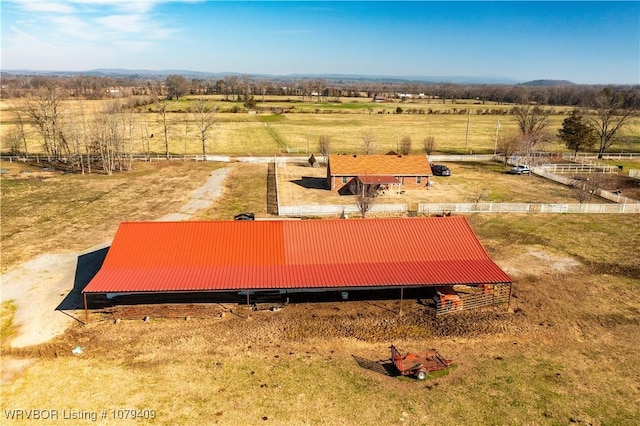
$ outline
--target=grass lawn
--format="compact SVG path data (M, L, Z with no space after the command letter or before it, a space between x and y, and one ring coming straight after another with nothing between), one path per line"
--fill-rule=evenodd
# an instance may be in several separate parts
M389 191L375 199L376 203L392 204L447 203L453 202L466 203L476 202L479 196L481 202L564 203L576 203L569 188L540 177L523 175L512 175L505 173L511 168L499 163L483 163L466 162L462 163L444 163L453 171L450 177L433 176L434 184L428 189L406 190L404 194L394 194ZM290 164L278 169L280 204L285 205L314 205L325 204L346 205L355 203L354 196L341 196L335 191L328 190L323 186L326 178L326 167L311 167L307 165Z

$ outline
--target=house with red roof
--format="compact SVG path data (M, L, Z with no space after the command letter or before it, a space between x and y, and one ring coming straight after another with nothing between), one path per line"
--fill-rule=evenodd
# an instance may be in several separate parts
M120 226L100 270L84 289L85 307L94 300L116 300L131 295L147 297L151 304L157 295L187 295L209 299L221 296L250 297L267 293L285 296L313 292L372 294L383 291L411 289L420 297L425 297L437 287L470 286L480 291L491 285L511 289L512 279L490 259L465 217L424 217L418 218L345 219L288 221L124 222Z
M327 164L327 185L333 190L343 193L353 193L363 185L374 191L380 189L388 188L392 190L429 188L429 179L433 176L428 159L426 155L366 155L354 154L352 155L330 155Z

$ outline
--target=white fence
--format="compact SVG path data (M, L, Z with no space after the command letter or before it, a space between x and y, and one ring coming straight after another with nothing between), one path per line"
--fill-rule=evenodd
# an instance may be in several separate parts
M455 213L640 213L640 202L633 204L600 204L558 203L554 204L532 203L422 203L418 205L418 213L426 215L435 215Z
M640 170L636 169L631 169L629 172L629 177L632 178L636 179L640 179Z
M580 185L580 181L561 175L549 172L548 170L542 167L536 167L531 170L532 172L538 175L557 182L570 186ZM613 192L596 188L595 195L614 202L622 204L636 204L640 203L638 200L624 196L619 192Z
M428 156L430 162L451 162L482 161L490 161L498 157L491 154L486 155L432 155Z
M281 165L288 163L306 163L309 157L303 156L283 156L279 155L271 156L248 156L200 155L170 155L168 159L165 154L140 155L136 154L131 156L127 155L123 158L139 161L153 162L158 161L194 161L199 162L206 161L227 163L232 162L258 163L265 164L275 162ZM26 156L2 155L1 159L5 161L14 162L27 162L33 161L38 163L49 161L46 156ZM322 156L316 156L317 161L324 163L327 160ZM97 156L92 156L92 160L97 161L101 159ZM61 158L60 162L67 163L67 158ZM51 157L51 162L59 161Z
M546 164L539 166L542 168L551 173L561 174L570 173L617 173L619 170L617 166L612 166L603 164L591 163L572 163L570 164Z
M420 203L416 213L424 215L437 215L483 213L618 213L640 213L640 203L632 204L594 204L562 203L553 204L533 203ZM319 205L297 206L287 206L279 205L279 216L286 216L300 217L309 216L339 216L343 215L360 216L357 206L353 205ZM407 204L375 204L367 214L385 213L394 214L407 214Z
M602 159L609 160L616 160L640 158L640 153L606 153L602 155ZM598 157L597 153L580 153L576 155L566 155L569 157L578 159L579 158L594 158L594 159Z
M356 205L316 205L294 206L287 206L279 205L279 216L319 216L332 215L339 216L344 214L349 215L355 215L359 217L360 213ZM407 204L374 204L369 212L370 213L383 213L402 214L407 211Z

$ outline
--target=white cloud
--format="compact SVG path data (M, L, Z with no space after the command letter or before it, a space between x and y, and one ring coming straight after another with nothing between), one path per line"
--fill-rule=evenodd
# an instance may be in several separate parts
M138 32L145 27L147 23L144 15L134 14L125 15L123 14L116 15L112 15L101 17L96 19L96 22L100 24L106 29L121 32L134 33Z
M158 41L166 39L179 31L178 27L172 27L171 23L161 20L154 12L155 7L163 3L191 2L194 0L55 0L51 1L35 0L0 0L11 7L6 8L3 3L3 13L10 9L11 15L21 17L6 26L7 32L3 31L3 64L9 68L27 68L42 69L45 64L52 69L67 69L71 63L101 66L122 58L159 47Z
M74 8L70 5L63 2L47 1L49 2L41 1L23 1L19 3L21 3L24 10L29 12L42 13L74 13Z
M70 37L70 40L77 41L77 39L90 40L96 40L95 32L91 25L86 21L73 16L57 16L50 19L57 29L54 34L57 36L61 36L66 35Z

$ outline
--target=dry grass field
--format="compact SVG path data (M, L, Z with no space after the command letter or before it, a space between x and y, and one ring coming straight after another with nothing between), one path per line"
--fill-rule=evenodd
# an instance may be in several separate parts
M206 305L203 309L226 313L225 317L157 318L144 322L142 316L114 323L114 316L95 310L86 326L79 323L48 344L20 349L10 349L12 304L2 306L2 377L0 411L4 423L31 424L5 418L10 409L55 409L61 412L96 412L96 424L250 424L384 424L536 424L639 425L640 365L638 358L640 315L640 215L507 215L469 215L471 224L491 256L514 278L514 293L509 311L490 311L433 318L430 307L406 299L400 317L398 300L290 305L278 312L255 311L236 305ZM170 211L211 172L211 164L175 163L137 164L133 172L109 177L61 175L22 179L21 168L11 168L11 176L2 176L2 223L3 267L7 248L9 267L38 253L84 248L112 237L119 220L155 219ZM191 219L228 219L233 212L250 210L264 216L266 165L232 164L222 196L214 206ZM378 361L388 359L391 343L405 350L419 351L434 347L458 364L448 374L421 382L388 374ZM501 174L489 167L454 165L453 175L482 180L482 175ZM116 419L131 413L121 409L154 410L154 419ZM70 353L77 345L84 349L80 356ZM536 177L508 176L522 182ZM87 424L89 420L63 424ZM541 189L540 198L550 190ZM82 312L69 312L82 318Z
M435 137L435 153L494 153L496 125L500 120L500 134L516 130L515 118L508 114L487 114L483 111L508 111L513 105L479 105L462 102L455 104L429 103L425 101L401 104L397 102L379 103L342 99L338 102L298 102L287 99L275 99L256 105L263 110L257 114L248 114L242 103L222 101L221 97L209 97L208 104L218 110L207 144L207 153L227 155L272 155L287 151L302 154L317 152L318 138L323 135L331 137L334 152L362 152L362 138L366 132L372 132L375 150L380 153L397 150L399 141L407 135L412 139L412 153L423 153L423 140L429 136ZM168 107L169 149L172 155L197 155L203 153L192 114L186 112L194 100L184 99L170 102ZM132 146L134 152L144 153L143 129L147 128L155 136L151 140L151 152L161 155L165 152L162 121L155 105L137 108L132 115ZM14 110L25 108L20 100L0 100L0 151L7 153L6 134L17 125ZM636 117L620 133L620 139L610 151L636 151L640 133L640 117ZM79 114L83 109L89 118L95 112L108 106L111 101L66 101L63 105L63 115ZM554 107L549 132L555 136L570 108ZM34 127L26 126L29 152L34 154L43 152ZM550 142L544 148L553 152L566 152L564 146ZM269 109L280 108L288 112L273 115ZM404 108L402 114L395 114L396 107ZM228 112L234 107L238 109L237 113ZM459 111L471 111L468 116Z
M135 162L133 171L108 176L99 174L86 175L66 174L61 172L43 171L41 167L3 161L1 167L7 171L0 179L2 194L1 212L2 220L2 271L39 255L55 251L70 252L84 249L110 240L121 221L154 220L181 207L192 191L201 185L214 168L222 167L218 164L206 163L163 162L151 163Z

